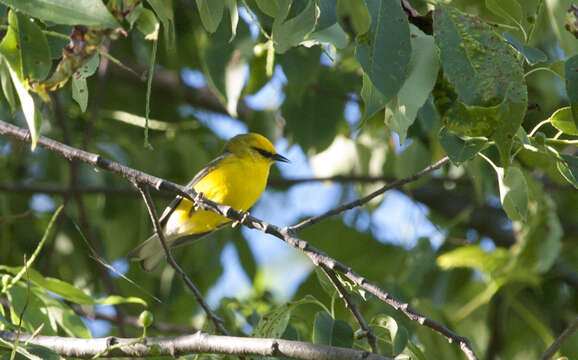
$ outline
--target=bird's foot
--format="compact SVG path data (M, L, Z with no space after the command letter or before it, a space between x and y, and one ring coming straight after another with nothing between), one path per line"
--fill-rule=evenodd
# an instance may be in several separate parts
M197 211L200 209L200 206L198 205L204 196L205 195L201 192L198 192L194 198L193 200L194 204L193 208L196 212Z
M242 215L242 216L240 220L237 220L232 223L232 228L236 228L236 227L244 222L250 214L248 213L250 212L245 212L241 210L239 211Z

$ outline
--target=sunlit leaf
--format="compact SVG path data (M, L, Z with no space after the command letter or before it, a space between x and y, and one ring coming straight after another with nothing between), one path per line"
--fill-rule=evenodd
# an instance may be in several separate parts
M408 129L413 123L417 115L418 111L424 104L429 97L438 75L439 65L439 61L436 47L432 36L426 35L416 27L411 24L411 48L413 49L408 67L408 75L397 95L386 107L385 122L388 127L399 135L400 143L404 142L406 138Z
M392 346L392 355L395 356L399 355L405 348L408 344L409 336L406 328L396 322L396 321L393 317L381 314L382 315L378 315L371 320L370 325L375 327L379 327L388 330Z
M562 161L558 161L556 164L559 171L566 180L571 184L578 189L578 157L572 155L566 154L561 154Z
M22 111L26 120L31 137L31 150L34 150L38 139L41 120L41 115L37 110L33 98L21 82L20 78L12 68L11 68L9 64L7 65L12 81L13 85L19 98Z
M163 26L164 36L166 42L169 49L174 49L176 41L175 36L175 32L174 15L172 3L171 1L159 0L147 0L160 20Z
M72 0L28 0L24 1L18 0L1 0L1 2L30 16L43 20L59 24L74 25L81 24L89 26L97 26L105 28L115 28L119 26L118 22L115 19L108 11L106 7L101 0L84 0L80 1Z
M573 110L569 107L564 107L555 111L549 119L552 125L564 133L570 135L578 135L578 128L573 118L572 113Z

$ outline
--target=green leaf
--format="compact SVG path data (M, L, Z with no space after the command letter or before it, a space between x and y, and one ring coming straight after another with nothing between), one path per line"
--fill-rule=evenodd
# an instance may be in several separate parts
M445 127L440 130L439 137L440 143L446 154L450 157L451 161L458 165L470 159L487 146L488 139L484 137L469 137L452 132Z
M399 91L405 79L411 55L410 34L407 17L401 8L400 2L395 0L364 0L371 16L371 24L367 33L358 36L356 40L357 44L355 54L365 74L367 74L371 83L383 97L385 103L389 102ZM362 91L362 97L365 103L369 102ZM366 113L365 118L369 117Z
M237 251L238 256L242 266L250 280L253 281L255 278L257 271L257 266L253 252L249 246L247 240L242 236L240 236L232 242L235 247Z
M569 107L564 107L556 110L551 116L548 120L549 120L554 127L566 134L571 135L578 135L578 128L573 118L572 113L572 109Z
M439 256L436 261L439 267L445 270L462 267L465 267L479 270L489 275L494 273L503 269L510 259L510 255L506 249L498 248L491 252L486 252L478 245L468 245L454 249Z
M18 104L16 98L15 92L10 75L9 69L5 60L4 57L0 56L0 82L4 96L6 99L10 107L12 113L16 111Z
M330 314L323 311L316 313L314 320L314 326L312 336L312 342L315 344L331 345L332 333L333 328L334 320Z
M307 296L299 300L291 302L289 302L274 309L262 316L254 330L252 336L255 337L276 338L280 338L287 327L291 313L296 307L304 304L315 303L320 303L313 296Z
M287 6L289 6L289 2L286 0L255 0L260 10L271 17L276 17L278 13L280 13L281 8Z
M80 107L82 112L86 111L88 99L88 91L86 79L83 77L77 77L75 74L72 79L72 98L78 103Z
M239 18L238 9L236 0L225 0L226 2L226 6L228 7L230 15L231 29L231 37L229 41L232 41L236 35Z
M415 140L409 147L399 154L396 160L394 173L397 178L405 178L424 168L430 164L431 153L419 140Z
M58 24L95 26L105 28L116 28L120 26L114 17L108 11L106 7L101 0L84 0L80 1L70 0L0 0L1 2L30 16L45 21L53 22Z
M567 93L570 103L572 110L572 114L575 126L578 127L578 55L574 55L567 60L565 64L564 71L566 79L566 87Z
M349 30L348 32L355 34L363 34L368 32L371 21L371 17L364 1L341 0L337 0L337 13L339 22L344 29Z
M237 104L244 85L244 81L245 67L249 58L252 54L250 32L245 22L241 23L238 29L238 36L236 36L232 43L228 42L230 37L229 32L229 27L225 25L229 20L225 19L221 25L213 35L209 38L206 33L202 32L198 34L198 44L201 56L201 62L205 74L210 85L215 89L220 100L226 107L231 116L237 117Z
M272 38L274 43L275 51L278 53L284 53L292 47L299 45L314 29L319 15L319 10L314 1L307 1L306 7L298 14L294 17L286 21L289 9L280 8L273 23L272 32Z
M147 0L160 20L163 26L164 30L164 36L168 49L174 49L176 41L175 36L175 32L174 15L172 1L158 0Z
M314 323L312 338L312 342L316 344L320 344L332 346L336 346L350 348L353 344L353 329L345 322L341 320L334 320L330 314L324 311L316 313Z
M363 83L361 93L361 98L364 100L365 108L363 117L363 121L365 121L384 108L388 101L388 99L375 87L373 85L369 76L365 72L363 75Z
M528 64L533 65L537 63L547 61L547 55L539 49L531 46L525 45L521 43L512 35L507 32L504 32L503 35L506 40L521 54L522 54L528 63Z
M333 26L337 23L337 0L319 0L319 7L320 15L317 23L316 32Z
M400 143L404 142L406 138L408 129L414 122L419 110L424 104L428 98L435 84L438 75L439 65L439 61L435 44L433 37L425 34L415 26L411 25L411 48L413 49L408 67L408 75L397 95L386 107L385 122L388 127L399 135Z
M136 26L139 31L143 34L146 40L157 40L160 24L157 18L154 13L150 10L146 8L142 8L139 16L136 21Z
M571 184L578 189L578 157L572 155L566 154L560 154L561 160L558 160L556 164L559 171L564 178Z
M565 80L565 64L566 62L562 60L558 60L560 61L555 61L548 67L555 73L556 73L561 80Z
M522 8L517 0L485 0L486 7L495 14L501 17L514 23L519 24L522 18L523 14Z
M94 74L99 65L100 61L100 56L96 53L92 58L83 65L79 70L75 72L72 78L72 96L74 100L78 103L80 107L82 112L86 111L88 99L88 90L86 78Z
M75 286L59 279L50 277L45 277L35 270L29 267L28 272L31 283L42 289L42 291L48 291L68 301L84 305L115 305L125 303L141 304L146 307L147 303L142 299L135 297L123 297L114 295L102 298L94 299L83 291L79 289ZM22 267L11 267L3 265L0 265L0 269L15 275L22 271Z
M335 320L333 327L331 345L341 347L348 348L352 348L354 340L354 332L350 325L346 322L342 320Z
M395 356L399 355L405 348L408 344L409 340L409 336L407 330L404 326L399 325L393 317L383 314L379 314L371 320L370 325L376 327L380 327L387 330L390 336L392 347L392 355Z
M10 11L8 32L0 45L0 51L6 58L12 67L17 73L22 80L42 80L47 76L51 66L51 62L50 49L46 37L39 27L27 17L21 13Z
M92 300L92 304L97 305L107 305L130 304L139 304L145 307L148 306L146 301L141 298L135 297L133 296L125 297L114 295L112 295L107 297L94 299Z
M79 316L66 304L48 295L42 289L35 288L34 291L35 295L44 303L44 310L50 319L58 324L60 328L66 332L68 336L74 337L87 338L91 337L90 333Z
M220 23L222 18L225 5L224 0L196 0L197 6L202 23L205 29L210 33L214 33L217 29Z
M63 358L56 353L44 347L32 344L22 344L22 341L16 348L16 355L15 359L20 360L23 358L31 360L59 360ZM9 349L14 349L14 344L10 342L0 338L0 345L4 345L2 346ZM3 353L0 357L0 359L5 360L11 360L11 354L7 353Z
M40 114L37 110L33 99L21 82L15 71L7 64L8 69L15 89L20 101L21 108L27 123L30 132L31 140L31 150L34 152L39 135L39 131L41 123L41 119Z
M516 167L509 167L506 169L494 166L494 168L498 176L498 180L500 195L500 199L504 210L510 219L514 221L525 221L528 210L528 193L526 180L521 170Z
M315 32L311 33L307 38L307 40L302 41L301 45L308 47L321 44L331 44L338 49L342 49L346 47L349 42L347 38L347 34L343 30L339 24L336 23L331 26Z
M31 333L44 324L43 333L49 335L56 334L57 329L53 323L46 322L46 315L44 312L44 304L36 295L36 293L31 291L29 298L27 294L26 284L22 283L18 283L7 290L6 294L11 305L10 310L11 322L18 324L22 313L22 328ZM27 296L28 298L28 305L25 312L23 312L26 302Z
M440 50L440 58L444 73L444 80L439 82L434 92L436 105L442 121L448 129L469 136L491 136L498 146L504 167L509 164L512 141L521 124L527 109L527 90L522 66L517 60L515 50L500 38L487 23L473 16L462 13L452 7L439 4L434 13L434 31L436 42Z
M358 75L354 73L345 73L327 67L299 67L294 70L285 65L289 58L303 50L307 54L302 59L315 59L317 66L319 57L313 56L319 54L318 50L314 52L307 49L298 48L283 56L286 60L282 60L283 68L290 80L284 88L286 98L281 107L283 115L286 119L290 119L287 124L288 135L301 145L306 152L313 150L317 152L328 147L334 141L339 125L343 123L343 113L348 97L329 97L323 92L317 89L339 89L340 93L347 94L356 90L359 79ZM301 63L292 63L293 67Z
M314 270L317 279L323 290L331 297L337 295L336 289L335 288L323 270L322 271L319 267L315 267Z

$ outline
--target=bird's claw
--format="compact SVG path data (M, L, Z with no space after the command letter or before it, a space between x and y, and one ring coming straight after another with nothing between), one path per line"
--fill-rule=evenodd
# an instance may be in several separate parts
M232 224L232 228L236 228L238 225L244 223L247 218L250 215L249 212L245 212L241 210L242 211L239 211L242 215L241 219L239 220L234 221Z
M193 201L194 201L194 205L193 207L195 211L199 210L200 206L198 205L204 196L205 195L201 192L198 192L194 198Z

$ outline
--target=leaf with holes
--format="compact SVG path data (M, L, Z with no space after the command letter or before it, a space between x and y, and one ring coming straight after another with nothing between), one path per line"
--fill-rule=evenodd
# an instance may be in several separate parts
M522 64L517 58L515 50L509 45L485 22L476 17L463 13L452 7L439 4L434 12L434 34L439 50L444 77L439 80L434 92L436 106L446 127L455 132L469 136L491 136L498 146L504 167L509 164L512 141L522 122L527 108L527 93Z

